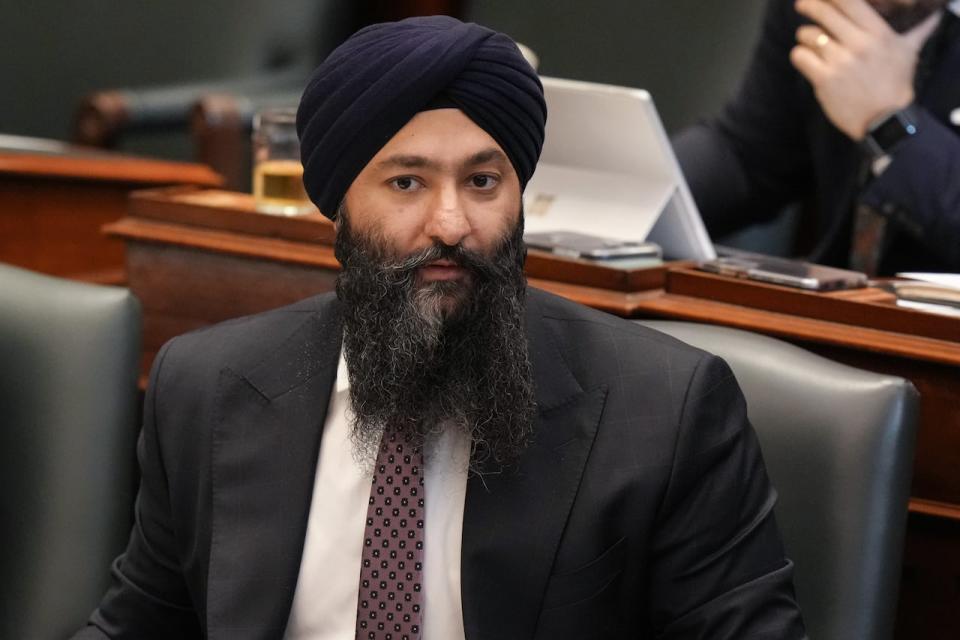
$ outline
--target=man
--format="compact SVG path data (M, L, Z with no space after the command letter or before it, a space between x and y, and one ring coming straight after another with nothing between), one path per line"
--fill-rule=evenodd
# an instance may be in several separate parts
M736 382L724 362L661 335L524 286L521 195L542 147L546 113L541 84L511 39L482 27L434 16L372 26L355 34L317 69L304 92L298 115L306 189L322 211L337 221L336 253L343 266L336 293L176 338L159 353L152 372L139 451L142 481L130 545L113 567L115 582L79 638L469 638L800 638L804 634L772 511L774 500Z
M683 131L674 141L677 154L710 233L716 236L777 214L787 202L809 198L813 216L801 233L808 241L813 261L850 266L872 273L891 274L901 270L960 271L960 81L960 18L960 2L943 0L771 0L755 54L738 93L716 121Z

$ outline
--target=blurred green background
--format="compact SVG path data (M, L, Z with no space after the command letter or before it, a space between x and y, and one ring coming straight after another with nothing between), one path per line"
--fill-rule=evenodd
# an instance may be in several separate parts
M400 12L417 2L372 2L361 0L36 0L30 2L5 0L0 27L0 77L7 79L0 101L0 133L69 140L73 114L80 98L97 90L175 85L186 82L231 80L296 66L308 70L351 31L377 16ZM542 74L647 88L652 93L668 130L675 130L717 110L733 89L752 48L764 0L729 0L719 3L690 0L601 0L589 3L578 0L467 0L451 3L463 17L504 31L534 49L540 58ZM121 141L123 151L189 160L192 151L186 131L133 135Z

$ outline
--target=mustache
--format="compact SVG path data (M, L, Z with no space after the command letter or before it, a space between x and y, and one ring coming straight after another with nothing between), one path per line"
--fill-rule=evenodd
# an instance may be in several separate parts
M410 277L416 269L438 260L446 260L459 267L480 275L493 275L497 270L495 264L496 258L510 241L509 236L496 248L490 257L480 252L467 249L461 244L451 245L436 242L431 246L398 259L383 262L383 270Z

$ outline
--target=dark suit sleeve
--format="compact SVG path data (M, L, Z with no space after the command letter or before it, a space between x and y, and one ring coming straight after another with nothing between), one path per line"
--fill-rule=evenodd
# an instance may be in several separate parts
M960 138L921 106L918 110L918 133L900 144L893 152L892 161L882 174L871 181L861 195L861 200L877 211L888 216L898 228L932 251L938 259L960 272Z
M135 522L126 551L114 561L112 568L112 584L98 607L92 614L87 627L74 636L73 640L176 638L180 639L199 638L201 634L200 625L179 567L176 539L171 513L166 474L158 439L155 408L162 384L162 368L170 343L158 355L151 374L149 388L144 405L144 423L138 443L138 458L141 470L141 481L135 508Z
M776 496L766 474L756 437L747 420L745 402L733 375L726 363L713 356L704 356L687 389L668 487L658 513L651 559L650 616L659 639L794 639L806 637L792 587L792 563L785 558L773 512Z
M771 0L766 11L759 40L741 85L736 94L716 119L693 126L675 136L673 143L678 159L708 230L714 236L724 234L754 222L773 217L788 203L797 199L810 190L813 180L803 109L810 103L809 90L789 62L789 52L795 43L795 33L799 20L792 6L794 0Z

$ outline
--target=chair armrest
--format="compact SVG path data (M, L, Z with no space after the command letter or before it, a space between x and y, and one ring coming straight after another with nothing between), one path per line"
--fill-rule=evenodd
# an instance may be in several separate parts
M146 132L187 131L193 105L204 95L214 93L240 95L279 91L301 86L308 73L306 67L294 66L278 71L237 79L141 88L127 88L99 91L82 98L74 111L72 139L79 144L107 148L114 147L124 135L133 132Z

